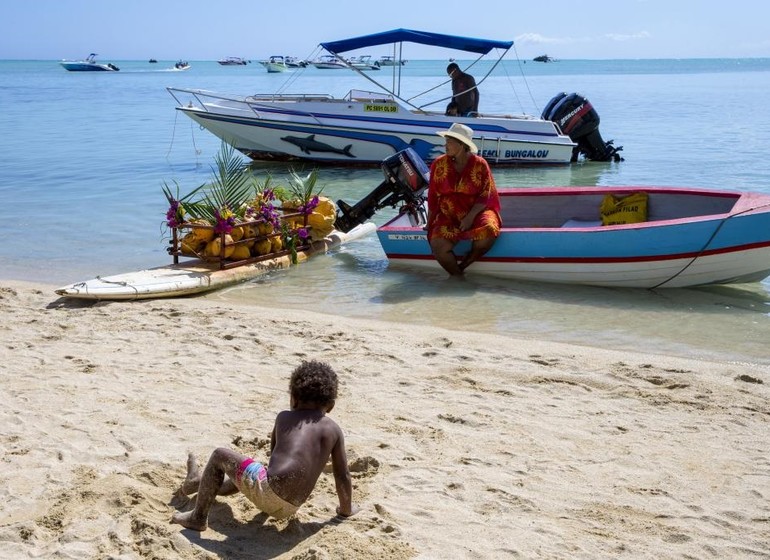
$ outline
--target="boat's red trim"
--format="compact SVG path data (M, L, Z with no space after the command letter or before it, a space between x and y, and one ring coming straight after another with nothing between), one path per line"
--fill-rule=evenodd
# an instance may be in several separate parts
M607 263L628 263L655 262L673 260L698 258L722 254L741 252L770 247L770 241L755 243L699 252L632 257L492 257L486 256L481 258L480 262L513 263L537 263L541 264L554 263L590 263L594 264ZM434 260L433 256L429 254L416 255L412 254L386 253L388 259L409 260Z

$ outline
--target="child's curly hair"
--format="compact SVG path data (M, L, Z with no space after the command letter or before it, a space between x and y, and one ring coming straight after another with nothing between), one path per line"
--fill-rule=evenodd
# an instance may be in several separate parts
M319 406L324 407L334 402L337 398L338 384L338 377L329 364L314 360L302 362L292 373L289 385L290 392L294 399L301 402L314 403Z

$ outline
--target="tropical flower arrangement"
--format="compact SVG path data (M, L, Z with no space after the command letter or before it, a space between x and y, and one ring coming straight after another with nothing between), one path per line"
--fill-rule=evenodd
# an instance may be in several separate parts
M201 258L205 260L252 261L259 257L264 258L287 250L293 262L297 262L297 250L307 245L311 240L325 237L333 230L337 209L332 201L320 195L321 191L316 188L318 177L316 170L303 177L292 171L288 187L273 186L271 176L261 181L252 175L232 147L224 143L215 158L216 166L211 180L183 196L179 195L179 186L175 183L175 193L165 181L162 188L169 204L164 225L172 231L172 245L169 251L177 259L179 255Z

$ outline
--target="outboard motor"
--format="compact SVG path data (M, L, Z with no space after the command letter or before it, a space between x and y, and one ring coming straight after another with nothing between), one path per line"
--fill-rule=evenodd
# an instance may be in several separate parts
M619 154L623 147L613 147L613 140L604 142L599 132L600 117L589 101L584 97L576 93L559 93L549 101L542 113L541 118L552 121L558 125L563 133L569 136L578 145L573 152L572 161L576 162L581 152L587 159L595 161L624 161Z
M337 201L338 210L334 228L340 231L347 232L372 217L376 211L389 206L395 208L397 204L403 203L402 212L409 212L415 215L415 221L419 223L425 223L423 204L425 200L423 194L429 185L429 170L426 164L412 148L407 148L382 161L381 167L386 179L368 195L352 206L341 200Z

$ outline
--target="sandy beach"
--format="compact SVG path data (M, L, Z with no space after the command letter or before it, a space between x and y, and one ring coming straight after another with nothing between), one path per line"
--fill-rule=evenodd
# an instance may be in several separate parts
M501 558L770 558L770 371L767 367L625 352L433 328L424 328L225 303L204 297L124 303L61 300L50 286L4 281L0 283L0 446L0 558L226 559ZM332 474L323 474L309 501L289 520L266 519L241 495L218 498L205 533L196 533L168 523L173 513L193 505L174 493L184 477L187 452L194 452L203 463L215 447L228 446L264 459L274 416L288 405L288 378L293 368L306 357L329 361L340 377L340 397L331 415L344 430L359 514L342 522L333 515L336 501Z

